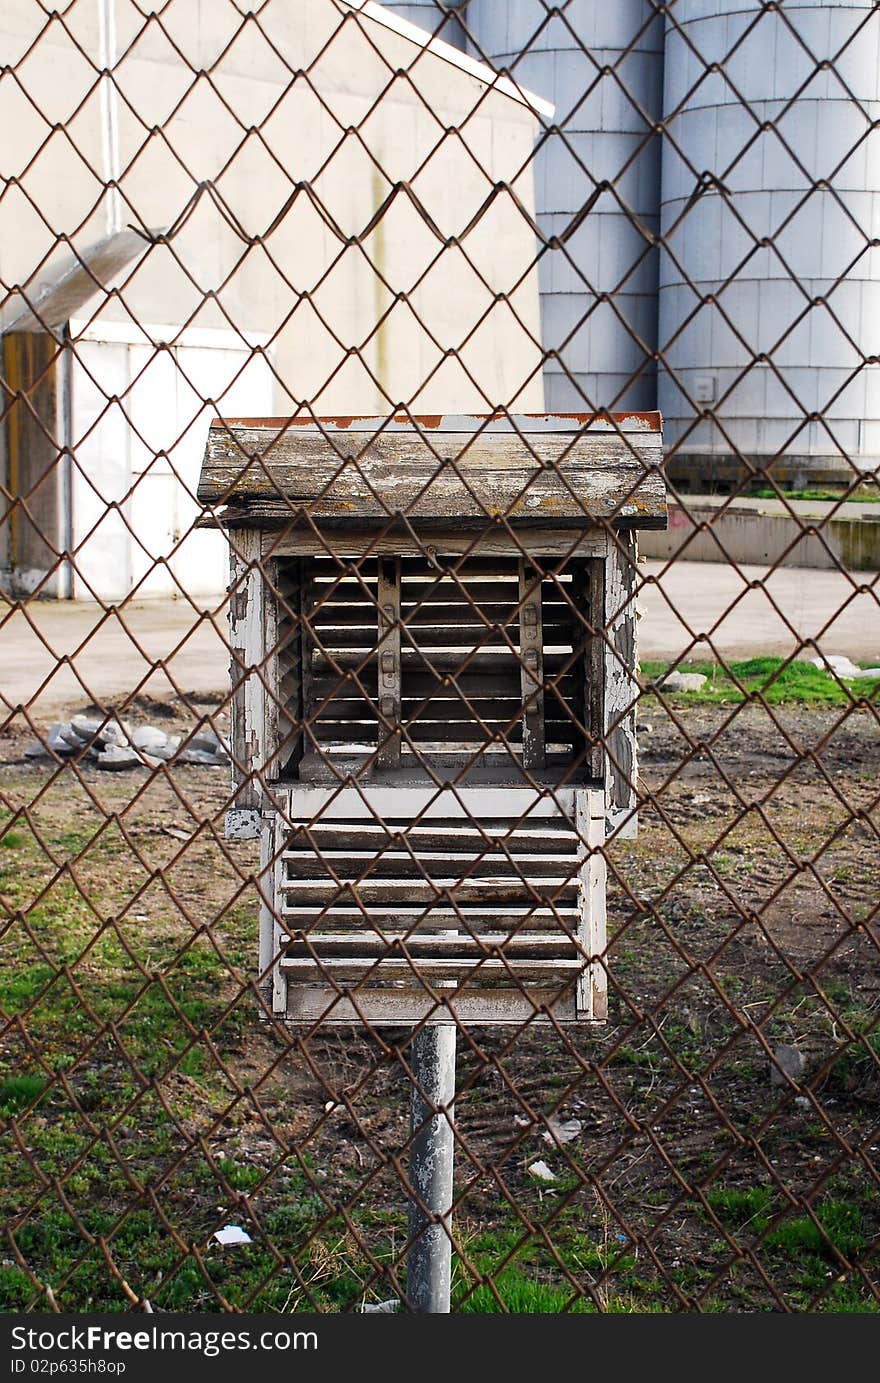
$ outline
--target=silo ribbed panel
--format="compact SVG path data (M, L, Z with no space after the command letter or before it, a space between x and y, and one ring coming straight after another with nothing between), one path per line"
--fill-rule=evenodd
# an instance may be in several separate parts
M659 139L654 130L662 99L663 23L648 0L571 0L561 14L550 15L541 0L470 0L466 22L476 44L470 50L499 68L508 68L519 83L556 104L555 129L541 139L536 158L536 195L540 225L547 236L562 236L590 200L594 199L584 221L563 246L546 250L541 259L542 328L544 349L555 354L545 365L546 407L557 410L593 407L645 409L656 405L655 350L657 314L657 252L651 243L659 228Z
M705 479L734 471L737 451L765 466L775 456L777 478L850 474L850 459L860 467L875 466L880 452L880 370L867 359L877 354L880 313L880 251L870 243L880 225L880 127L880 12L867 0L836 3L790 0L778 11L764 11L758 0L679 0L667 24L664 112L667 128L662 171L664 251L661 258L660 345L670 368L660 373L659 396L667 442L678 451L673 464ZM707 172L721 184L698 192ZM704 409L713 409L718 421L699 416Z

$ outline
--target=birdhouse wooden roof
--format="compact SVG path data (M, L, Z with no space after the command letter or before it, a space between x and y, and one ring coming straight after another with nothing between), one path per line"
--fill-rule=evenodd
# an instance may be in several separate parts
M278 528L303 518L324 528L383 530L396 520L417 531L482 527L496 521L515 530L542 528L577 529L605 523L624 529L665 528L667 512L659 413L587 414L356 417L214 420L211 425L197 495L223 526Z

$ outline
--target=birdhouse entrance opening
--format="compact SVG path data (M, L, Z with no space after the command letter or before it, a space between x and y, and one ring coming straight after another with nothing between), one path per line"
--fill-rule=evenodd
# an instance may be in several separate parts
M449 769L466 771L471 782L523 781L523 770L538 781L586 782L601 776L603 632L603 562L594 560L434 554L430 557L398 556L280 558L278 562L280 692L283 710L281 778L317 783L342 774L413 779Z

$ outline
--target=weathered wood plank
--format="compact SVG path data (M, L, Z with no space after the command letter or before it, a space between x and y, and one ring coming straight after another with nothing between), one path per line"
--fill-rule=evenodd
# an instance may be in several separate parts
M378 565L377 676L377 698L381 721L378 726L378 743L377 764L380 769L394 769L400 765L401 751L401 739L399 729L401 714L401 682L402 672L400 618L400 558L387 557L380 560Z
M565 904L551 906L538 904L516 910L507 907L489 908L484 905L460 905L453 909L447 907L414 907L398 906L393 909L371 906L368 913L363 909L343 905L317 910L313 908L289 906L284 908L285 926L299 931L319 934L328 929L351 928L354 935L360 935L366 927L388 929L406 926L411 930L425 929L434 935L438 928L467 929L467 933L480 934L507 924L511 936L527 929L529 936L537 930L557 938L563 928L575 935L580 915L578 907Z
M532 959L560 957L577 958L580 954L576 940L561 930L557 936L545 934L487 932L480 936L469 936L460 932L376 932L366 927L358 935L350 932L323 933L315 937L302 930L280 935L280 944L285 947L285 954L305 954L319 951L323 955L364 959L368 957L381 958L391 954L432 957L455 955L470 960L483 958Z
M546 748L544 717L545 704L544 693L545 662L541 578L532 565L523 559L519 563L519 633L523 714L522 737L522 757L525 768L544 768Z
M233 689L231 717L232 770L236 808L258 809L263 801L259 777L273 773L280 743L279 736L280 675L278 659L277 604L274 594L276 576L274 563L263 558L258 532L242 531L230 546L229 635L230 657L230 679Z
M277 790L276 799L288 826L317 821L404 820L409 822L434 820L479 822L505 819L515 823L563 815L573 820L575 799L579 790L571 786L562 786L549 790L513 786L444 788L400 785L325 788L297 785Z
M425 745L429 744L476 745L499 742L502 736L518 746L521 736L521 725L501 722L479 724L472 722L435 722L419 720L402 723L400 732L396 737L399 746L403 749L409 744ZM330 742L340 745L371 745L375 744L378 728L380 740L384 742L387 732L384 725L376 718L357 721L335 719L331 716L314 718L309 727L317 739L324 743ZM396 758L387 763L379 762L380 769L399 767L401 757L399 752Z
M279 964L288 979L316 983L323 979L343 983L356 983L365 981L410 980L422 976L430 983L446 980L460 981L466 977L483 984L494 979L516 985L536 980L565 980L583 971L583 960L578 957L519 958L504 960L475 957L421 957L411 962L404 958L357 958L325 956L319 947L317 956L284 955Z
M462 990L438 990L433 998L422 985L394 988L360 987L353 996L329 986L289 985L285 1016L290 1023L326 1026L338 1024L350 1025L364 1023L377 1026L412 1026L423 1023L456 1021L465 1027L476 1022L483 1024L515 1024L548 1022L547 1013L552 1012L554 1022L563 1023L578 1021L572 984L561 991L559 986L515 989L483 989L469 986Z
M345 555L346 560L362 560L365 556L398 555L405 557L436 553L448 556L464 556L473 552L507 554L519 552L521 544L497 523L468 526L463 520L455 532L435 531L418 538L404 525L383 525L380 533L359 531L338 524L324 534L317 534L308 520L293 521L289 512L266 520L262 537L264 553L278 557L299 555L322 558L330 551ZM574 527L567 529L542 526L528 529L529 556L560 559L568 556L605 556L608 544L606 530ZM252 525L255 517L246 509L229 508L223 514L222 525L232 530ZM213 522L203 526L219 526Z
M425 699L409 698L403 702L401 715L402 723L413 724L413 717L426 723L445 722L472 724L476 718L488 723L509 724L520 716L521 704L517 698L502 699L472 698L467 703L459 697L444 699L433 695L426 703ZM335 721L362 721L373 718L371 708L361 697L344 698L340 696L321 701L309 709L309 714L317 713Z
M502 825L485 822L481 831L463 826L457 828L440 824L389 829L373 823L352 824L320 822L308 827L299 827L290 832L285 844L285 857L300 852L335 850L370 851L375 855L385 851L399 849L405 841L418 856L426 847L450 855L479 853L483 849L502 849L514 854L521 850L532 856L536 854L558 854L571 844L573 837L571 831L557 830L547 827L520 828L512 832Z
M577 872L578 861L573 849L570 854L528 854L512 851L508 854L488 851L456 855L453 862L448 853L426 850L396 851L389 847L379 853L325 849L320 855L284 850L286 871L282 879L284 889L291 887L300 879L348 881L413 878L417 879L448 878L453 874L470 879L489 877L499 879L503 876L515 879L532 880L540 877L573 878Z
M459 674L491 672L497 674L514 673L519 679L522 661L518 653L510 651L505 643L494 648L481 646L471 653L442 650L431 652L421 648L404 647L401 654L404 669L420 669L429 673L433 668L439 673L457 678ZM325 673L332 669L355 670L360 674L381 665L381 653L370 650L365 654L345 649L331 650L327 647L326 651L315 650L312 657L312 667L316 674ZM544 653L543 664L548 678L573 669L575 661L570 653Z
M606 931L606 862L602 850L605 838L605 822L604 809L597 795L583 794L578 797L576 823L581 840L582 859L578 899L579 917L578 939L584 953L591 961L582 967L577 987L577 1009L579 1017L592 1020L607 1019L607 974L604 961L607 942Z
M520 903L542 898L562 902L576 900L578 883L568 875L564 877L538 879L526 881L513 878L468 881L449 877L429 881L402 879L373 880L369 877L362 882L353 883L298 879L281 879L279 894L293 906L322 906L359 900L366 907L374 902L388 904L395 901L403 903L461 902L466 903Z
M348 432L331 442L316 430L234 425L211 427L198 492L202 503L253 504L283 520L301 505L314 519L381 519L403 512L410 518L459 521L499 515L553 523L607 520L627 526L666 526L666 504L660 433L640 431L620 435L610 432L583 432L579 437L547 433L434 434L431 446L417 433Z
M635 716L639 688L636 680L637 642L636 590L637 568L637 550L635 534L619 534L617 542L610 547L605 569L605 607L603 621L607 634L604 652L604 709L605 771L609 825L616 829L625 827L634 835L637 825L636 817L638 764Z

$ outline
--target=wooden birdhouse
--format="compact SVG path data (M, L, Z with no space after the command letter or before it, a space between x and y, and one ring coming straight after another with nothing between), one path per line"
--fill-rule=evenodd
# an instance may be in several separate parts
M600 1020L605 1017L605 835L635 822L636 531L666 525L659 416L641 414L217 421L212 424L198 494L229 535L233 569L229 595L235 804L226 821L230 837L262 834L261 978L275 1013L293 1022L417 1023L455 1018L465 1023Z

